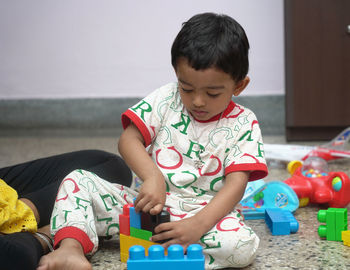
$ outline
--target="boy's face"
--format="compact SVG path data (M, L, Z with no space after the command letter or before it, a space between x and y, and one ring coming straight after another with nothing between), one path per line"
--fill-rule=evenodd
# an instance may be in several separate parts
M185 107L195 119L202 121L208 120L224 111L230 102L233 95L237 96L242 92L249 82L249 78L247 77L238 83L233 80L230 75L216 68L210 68L203 70L196 70L189 65L186 58L180 58L177 63L176 73L178 80L180 96Z

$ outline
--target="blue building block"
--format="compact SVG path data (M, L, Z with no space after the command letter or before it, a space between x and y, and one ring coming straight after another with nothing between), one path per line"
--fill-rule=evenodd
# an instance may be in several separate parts
M287 210L283 210L279 208L270 208L265 210L265 221L270 230L273 236L274 235L289 235L290 233L294 233L298 231L299 225L298 221L296 220L291 212Z
M130 207L129 210L130 226L131 227L138 228L136 229L141 229L141 215L140 211L139 213L136 212L134 207Z
M129 250L129 258L127 262L127 270L141 270L139 269L147 270L180 270L204 270L204 261L203 248L199 244L195 244L188 246L187 251L187 255L184 255L184 251L181 245L172 245L167 249L168 255L165 255L165 249L160 245L154 245L148 248L148 257L145 256L145 249L141 246L136 245L131 247Z

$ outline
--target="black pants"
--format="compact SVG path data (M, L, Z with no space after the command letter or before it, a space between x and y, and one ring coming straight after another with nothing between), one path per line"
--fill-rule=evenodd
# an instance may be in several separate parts
M76 169L83 169L93 172L102 178L111 182L121 184L130 187L132 178L131 172L125 163L119 156L99 150L83 150L40 159L0 169L0 178L17 191L20 198L28 198L37 208L39 213L40 219L39 227L49 224L51 214L59 186L64 177L72 171Z

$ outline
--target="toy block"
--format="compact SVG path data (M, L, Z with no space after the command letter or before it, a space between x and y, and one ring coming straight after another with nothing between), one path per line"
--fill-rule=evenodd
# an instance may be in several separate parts
M341 232L343 244L349 246L350 246L350 232L348 229L347 231L343 231Z
M265 221L273 236L274 235L288 235L291 233L295 233L297 232L299 227L299 223L298 222L290 211L281 209L279 208L269 208L265 210Z
M318 233L321 238L325 238L329 241L342 241L342 231L346 231L348 229L347 214L347 208L329 208L326 210L319 210L317 217L318 221L327 224L318 226Z
M119 230L121 234L130 235L130 223L129 212L129 208L132 207L132 204L127 204L123 206L123 214L120 214L119 217Z
M119 238L120 244L120 253L121 261L126 263L129 256L128 249L129 251L129 248L135 245L139 245L144 247L147 251L149 247L153 245L156 245L156 243L142 239L126 235L122 234L120 234L120 240Z
M130 227L130 236L137 238L143 239L144 240L148 240L148 242L151 237L152 235L152 232L146 230L134 228L135 227Z
M336 229L337 233L339 230L340 232L348 230L347 210L345 207L343 210L340 208L339 207L336 211ZM341 237L340 236L339 241L341 241Z
M141 216L141 228L145 230L153 232L152 233L152 235L155 234L154 230L156 226L157 226L162 223L169 222L170 222L170 215L168 211L163 210L162 212L156 215L152 215L148 213L142 213ZM169 240L167 239L161 241L157 241L157 243L163 243Z
M134 207L130 207L129 210L130 223L130 227L132 227L136 228L141 229L141 213L138 213L136 212Z
M141 217L141 228L145 230L151 231L154 235L154 228L160 224L162 223L169 222L170 222L170 215L168 211L162 210L162 212L156 215L150 215L152 214L142 212Z
M203 248L199 244L195 244L188 246L186 255L184 255L184 251L181 245L176 244L169 246L168 251L168 255L165 255L164 248L160 245L154 245L148 248L148 258L145 254L145 248L141 246L134 246L129 249L129 258L127 262L127 270L137 270L141 269L146 270L179 270L177 269L186 270L204 270L204 261Z
M128 204L123 206L123 214L119 215L120 244L120 254L122 262L126 262L128 255L128 250L131 246L136 245L140 245L146 248L157 243L149 241L154 232L154 228L161 223L170 221L170 215L167 211L163 211L159 214L153 216L149 214L140 213L136 213L135 209L133 204ZM164 240L159 242L164 242L168 240Z

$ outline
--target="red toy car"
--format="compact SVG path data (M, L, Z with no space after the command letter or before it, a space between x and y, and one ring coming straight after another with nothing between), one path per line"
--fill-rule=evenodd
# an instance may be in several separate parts
M328 172L328 166L325 160L318 157L310 157L304 161L304 165L297 168L292 172L292 176L288 179L284 181L287 184L295 191L299 199L299 207L305 206L309 203L326 204L330 207L341 208L346 207L350 200L350 181L348 176L343 172Z

